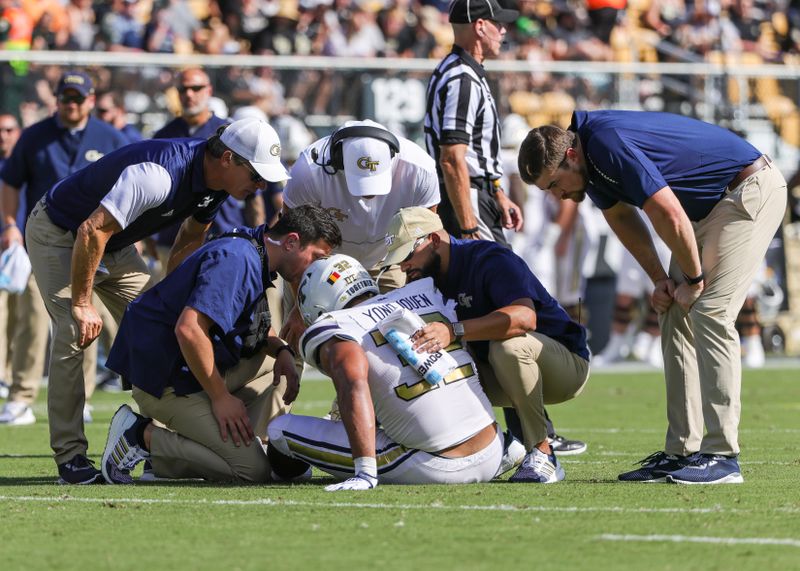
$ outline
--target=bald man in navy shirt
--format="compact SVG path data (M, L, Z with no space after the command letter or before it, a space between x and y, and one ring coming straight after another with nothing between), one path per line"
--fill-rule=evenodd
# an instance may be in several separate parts
M744 481L738 465L741 373L740 346L734 323L748 290L786 211L787 183L772 161L742 138L718 126L673 114L630 111L575 111L569 130L550 125L531 130L521 147L518 160L522 178L564 200L582 201L587 195L602 210L610 226L654 282L653 306L660 314L667 394L668 427L664 449L644 459L640 468L619 475L622 481L663 481L691 484L738 483ZM642 209L673 254L669 269L663 267L638 211Z

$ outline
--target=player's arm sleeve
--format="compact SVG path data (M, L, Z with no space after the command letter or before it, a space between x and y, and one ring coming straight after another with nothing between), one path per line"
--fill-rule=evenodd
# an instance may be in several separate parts
M450 81L447 85L445 99L441 115L440 144L448 145L457 144L469 144L478 111L483 102L479 84L466 74L462 74Z
M163 203L169 195L172 187L172 178L168 172L163 166L149 162L133 164L125 168L109 192L100 202L116 220L123 230L127 227L143 213Z
M309 364L322 371L323 369L319 361L319 350L323 344L327 341L335 338L344 340L357 341L354 337L346 333L341 327L333 316L327 314L322 316L309 327L300 339L300 349L302 358Z

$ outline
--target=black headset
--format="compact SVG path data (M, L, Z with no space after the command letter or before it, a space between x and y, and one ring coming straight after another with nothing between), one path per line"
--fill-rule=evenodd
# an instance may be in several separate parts
M312 151L312 158L315 164L323 167L328 174L334 174L344 168L344 164L342 147L344 139L351 138L372 138L386 143L390 149L390 159L400 152L400 144L397 138L389 131L381 128L369 126L353 126L338 128L330 137L326 145L330 150L328 162L318 162L319 154L316 150ZM323 148L322 156L325 157L325 149Z

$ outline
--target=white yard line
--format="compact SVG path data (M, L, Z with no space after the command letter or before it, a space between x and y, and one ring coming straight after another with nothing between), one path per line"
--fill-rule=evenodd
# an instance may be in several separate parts
M747 538L725 537L692 536L676 535L629 535L603 534L596 538L605 541L634 542L660 542L683 543L699 543L733 545L767 545L795 547L800 548L800 540L787 538Z
M692 514L747 513L755 513L757 510L723 508L718 506L706 508L632 508L616 506L601 507L555 506L485 505L446 505L440 502L425 504L387 504L383 503L299 501L293 500L279 500L268 498L251 500L197 499L121 498L74 497L66 495L60 496L15 496L1 495L0 502L66 503L115 504L128 503L132 504L220 506L293 507L337 508L388 510L429 510L507 512L590 513L637 513ZM762 511L794 513L800 511L793 508L781 508L777 510L758 510Z

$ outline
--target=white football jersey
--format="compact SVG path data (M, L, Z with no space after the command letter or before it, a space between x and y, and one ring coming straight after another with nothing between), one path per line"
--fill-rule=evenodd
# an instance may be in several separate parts
M400 307L413 311L427 322L436 321L452 322L457 320L453 304L446 304L441 294L434 286L431 277L411 283L402 288L374 298L355 307L324 314L306 331L300 342L303 358L314 367L321 368L317 361L318 349L325 341L335 338L355 341L364 349L369 364L368 380L377 420L391 439L404 446L430 452L435 452L461 443L495 420L492 407L479 382L476 366L470 354L457 342L446 348L459 366L442 381L433 386L423 379L414 368L407 365L378 331L378 322Z
M344 171L328 175L320 164L328 160L328 136L318 141L302 152L291 171L291 175L283 194L285 204L289 209L304 204L314 204L328 210L336 220L342 234L342 245L333 252L346 254L360 261L365 268L372 269L386 256L385 234L391 219L400 208L415 206L429 208L440 203L440 192L435 162L423 149L408 139L399 137L400 151L392 160L392 190L387 194L367 199L350 194L347 187Z

